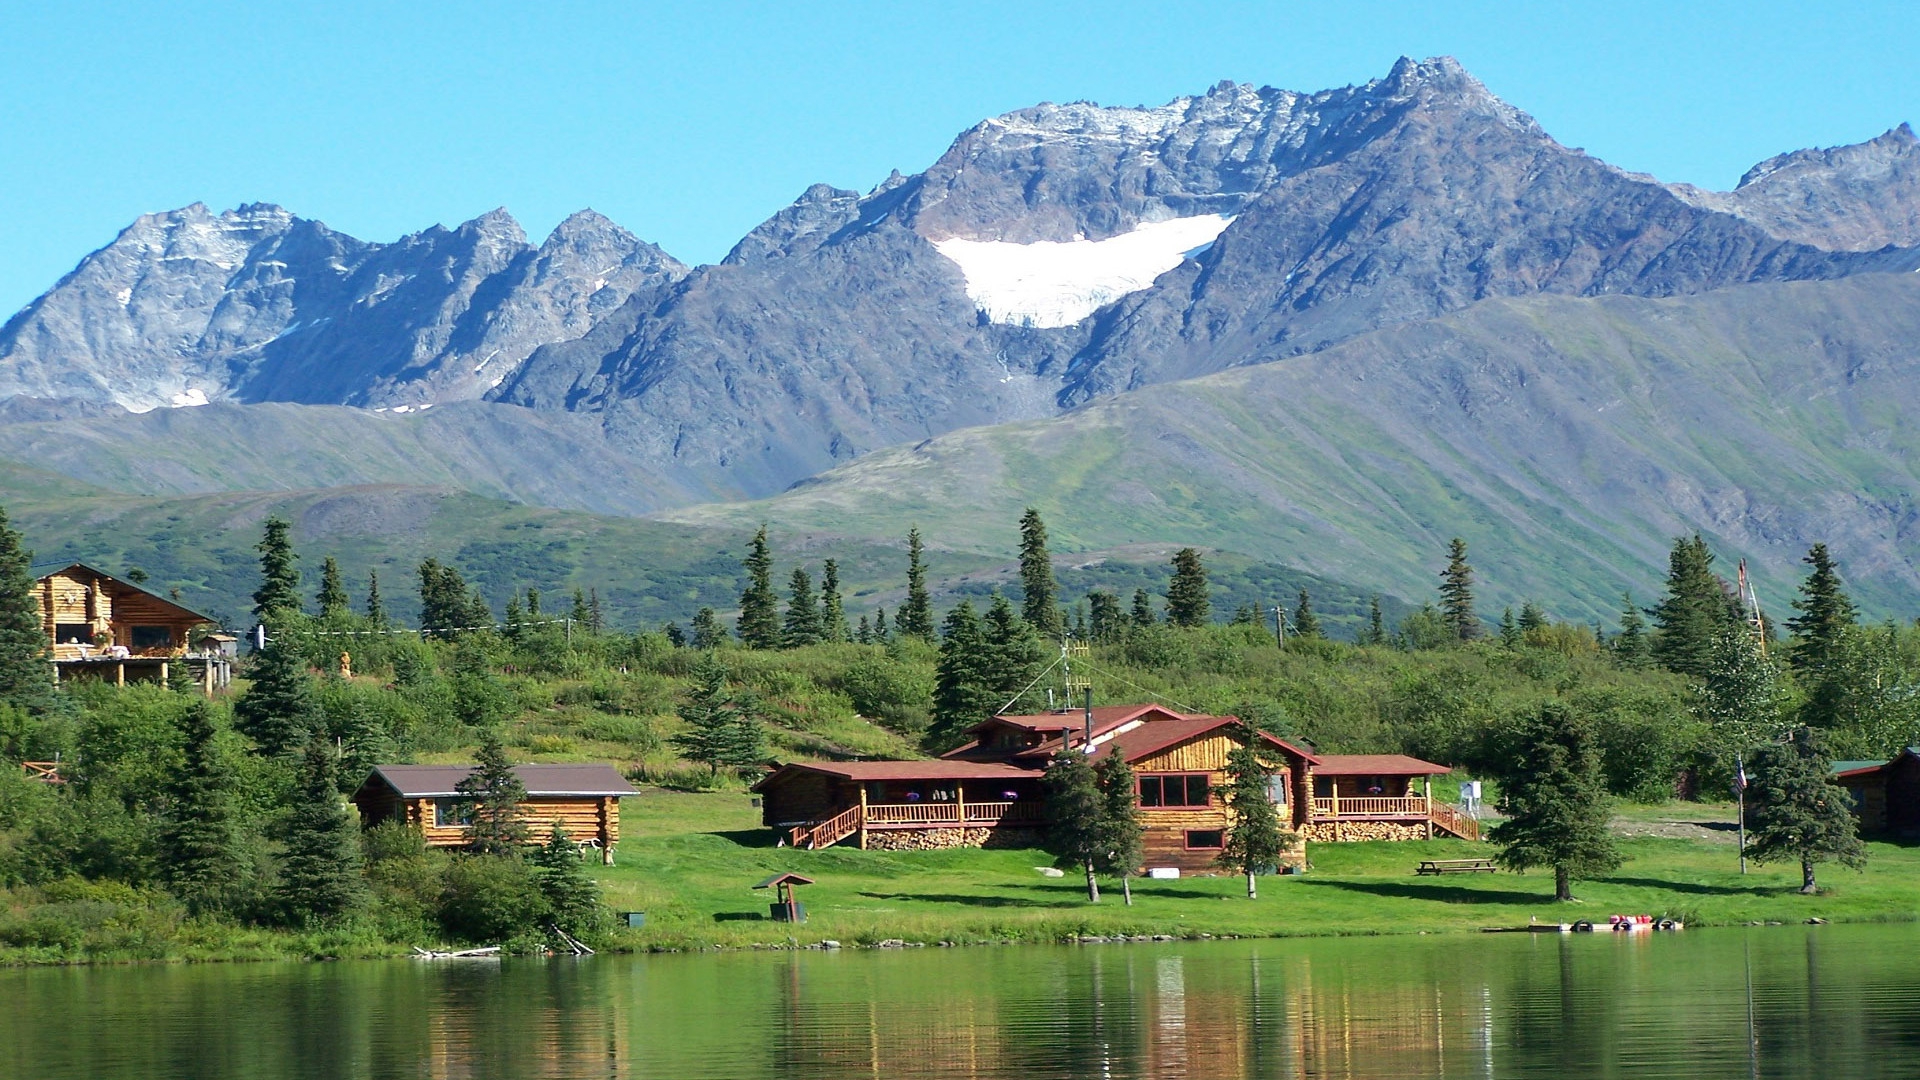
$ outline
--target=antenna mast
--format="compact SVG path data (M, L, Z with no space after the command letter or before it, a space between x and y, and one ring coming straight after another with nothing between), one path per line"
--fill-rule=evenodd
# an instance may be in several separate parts
M1091 692L1091 682L1086 674L1075 675L1073 665L1075 658L1086 661L1091 653L1089 647L1085 642L1066 637L1061 643L1061 661L1065 708L1071 710L1076 699Z
M1745 559L1741 559L1738 564L1738 588L1743 606L1746 610L1747 620L1755 634L1755 638L1761 653L1765 655L1767 643L1766 625L1756 593L1750 580Z

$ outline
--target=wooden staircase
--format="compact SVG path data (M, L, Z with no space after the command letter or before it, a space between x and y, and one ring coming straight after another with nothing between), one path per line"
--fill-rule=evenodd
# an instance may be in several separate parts
M792 846L815 850L830 846L860 830L864 824L863 808L857 805L831 818L814 824L797 826L790 830L789 837Z
M1466 814L1453 805L1432 801L1429 810L1429 820L1436 833L1444 832L1464 840L1477 841L1481 838L1480 824L1478 820Z

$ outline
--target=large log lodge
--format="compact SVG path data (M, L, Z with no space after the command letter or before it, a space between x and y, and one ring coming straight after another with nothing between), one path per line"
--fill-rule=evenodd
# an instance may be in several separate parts
M1126 705L1033 715L999 715L970 730L970 741L936 760L784 764L752 789L762 798L763 822L795 846L820 848L851 839L863 848L1023 847L1036 845L1043 822L1041 779L1048 760L1064 747L1098 756L1120 752L1136 772L1147 868L1175 867L1187 872L1215 870L1230 820L1224 801L1227 756L1243 742L1243 727L1235 716L1188 715L1155 705ZM1431 797L1430 778L1450 769L1401 755L1323 755L1263 734L1261 748L1275 772L1269 792L1285 823L1305 840L1424 839L1442 835L1478 839L1478 821ZM1304 843L1288 859L1304 859Z
M44 631L52 645L52 658L57 679L93 678L121 685L137 681L167 682L175 668L184 668L207 695L227 686L231 680L230 638L217 633L216 620L167 598L77 562L38 579L37 590Z

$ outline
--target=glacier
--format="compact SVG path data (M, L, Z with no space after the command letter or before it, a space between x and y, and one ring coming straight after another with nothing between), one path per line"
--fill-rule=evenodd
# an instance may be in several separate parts
M951 238L932 242L938 251L958 266L965 278L968 297L994 323L1042 328L1073 326L1113 300L1149 287L1158 277L1211 244L1234 218L1211 214L1144 223L1128 232L1106 239L1021 243Z

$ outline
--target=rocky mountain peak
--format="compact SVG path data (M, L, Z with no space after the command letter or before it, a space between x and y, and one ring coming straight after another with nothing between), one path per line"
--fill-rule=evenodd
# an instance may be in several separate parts
M1920 245L1920 141L1909 124L1903 123L1868 141L1844 146L1798 150L1774 156L1749 168L1731 193L1716 193L1684 188L1677 189L1683 198L1740 216L1766 229L1770 234L1835 251L1866 251Z

